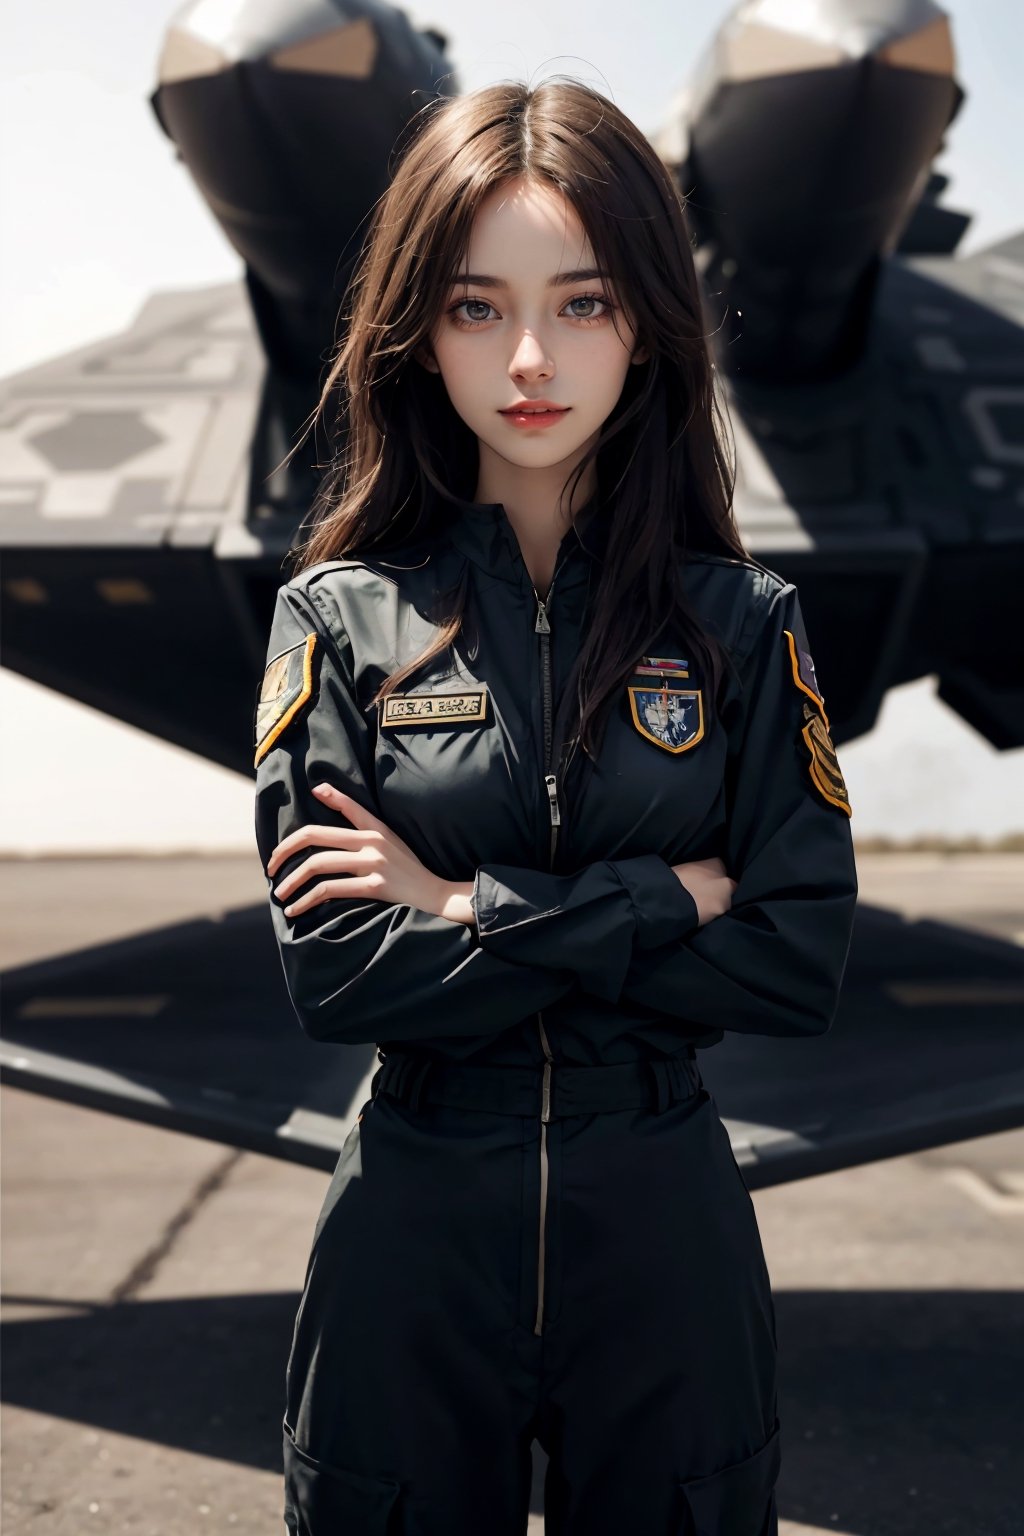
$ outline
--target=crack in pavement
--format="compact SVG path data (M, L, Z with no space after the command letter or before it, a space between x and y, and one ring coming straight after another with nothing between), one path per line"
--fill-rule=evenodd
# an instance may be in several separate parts
M108 1302L115 1304L132 1299L147 1281L154 1277L159 1266L171 1251L179 1236L194 1219L206 1202L222 1187L233 1168L248 1153L243 1149L233 1148L198 1183L187 1200L166 1224L159 1240L139 1259L126 1276L111 1292Z

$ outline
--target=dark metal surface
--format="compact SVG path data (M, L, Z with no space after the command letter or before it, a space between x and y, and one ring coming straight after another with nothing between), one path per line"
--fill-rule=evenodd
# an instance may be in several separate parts
M229 911L220 922L196 921L6 972L3 979L5 1023L0 1072L4 1081L82 1104L330 1171L376 1064L375 1049L317 1044L304 1037L290 1010L264 908ZM907 922L891 911L860 908L839 1016L829 1035L812 1039L771 1040L733 1035L697 1058L728 1127L747 1184L756 1188L1024 1123L1024 1066L1019 1066L1024 964L1018 945L930 920Z

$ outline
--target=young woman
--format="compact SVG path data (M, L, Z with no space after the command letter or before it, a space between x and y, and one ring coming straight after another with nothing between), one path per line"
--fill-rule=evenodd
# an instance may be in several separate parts
M328 477L296 574L279 589L256 719L256 831L288 990L301 1027L317 1041L379 1045L372 1095L350 1128L316 1226L287 1369L284 1424L285 1522L295 1536L523 1536L534 1437L547 1451L546 1528L550 1536L770 1536L780 1455L774 1309L754 1209L695 1057L727 1032L809 1036L829 1029L846 960L856 893L848 804L794 586L747 557L736 528L692 252L677 191L643 136L608 100L573 80L496 86L426 108L371 222L343 343L326 384L344 403L347 452Z

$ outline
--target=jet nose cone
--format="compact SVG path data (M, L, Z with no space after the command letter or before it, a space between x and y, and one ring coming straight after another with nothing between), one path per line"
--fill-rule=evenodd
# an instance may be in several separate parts
M789 48L795 61L807 45L849 60L878 55L899 66L952 74L955 63L947 13L933 0L751 0L733 18L738 29L771 29L778 34L775 45L782 63Z

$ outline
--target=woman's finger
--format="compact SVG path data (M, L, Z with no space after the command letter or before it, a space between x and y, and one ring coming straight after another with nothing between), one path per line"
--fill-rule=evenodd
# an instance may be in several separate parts
M322 882L291 904L283 909L287 917L296 916L332 898L361 897L376 899L379 895L379 886L382 878L377 872L368 875Z
M355 848L335 849L331 848L311 855L285 877L274 889L274 895L283 900L308 881L314 874L359 872L368 873L370 868L378 859L378 849Z
M386 824L350 796L327 783L322 783L315 786L313 791L321 802L336 809L360 829L388 830Z
M363 846L368 835L366 831L345 827L333 827L309 822L288 835L274 848L266 866L266 874L272 878L280 864L297 852L306 847L317 845L335 848L348 848Z

